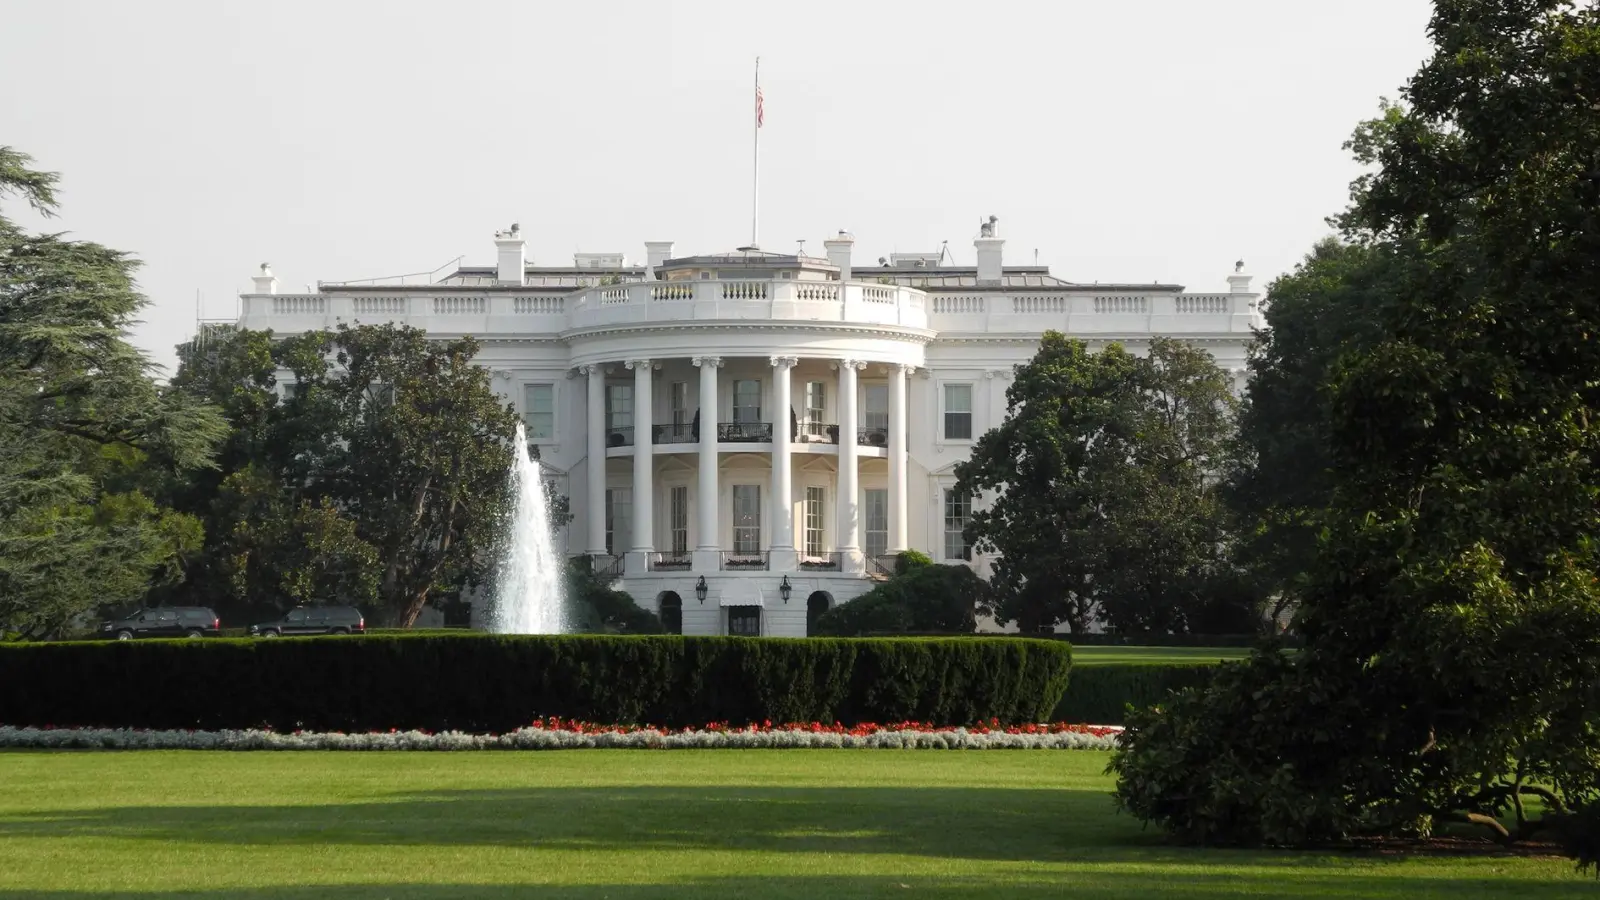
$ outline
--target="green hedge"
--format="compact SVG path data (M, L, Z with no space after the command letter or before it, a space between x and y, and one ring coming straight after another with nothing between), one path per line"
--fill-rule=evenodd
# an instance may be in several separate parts
M1071 681L1055 709L1052 720L1086 724L1119 725L1125 722L1127 706L1142 708L1162 702L1171 691L1204 684L1220 668L1218 663L1190 664L1107 664L1073 668Z
M1043 721L1057 704L1069 676L1071 657L1066 643L1004 639L762 639L660 636L552 636L430 635L333 638L18 644L0 645L0 723L12 725L219 729L256 727L345 731L412 729L504 732L549 715L608 723L644 723L680 727L712 723L913 721L958 725L994 718L1007 722Z

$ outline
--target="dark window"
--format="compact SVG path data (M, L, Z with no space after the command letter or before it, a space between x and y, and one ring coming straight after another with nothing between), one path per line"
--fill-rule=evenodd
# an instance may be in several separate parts
M746 606L748 607L728 607L728 634L738 636L760 636L760 607Z
M659 599L659 612L662 625L669 634L682 634L682 601L680 595L675 592L669 591L663 593Z
M308 615L305 610L292 610L285 618L285 622L289 624L302 624L307 621Z
M827 593L820 590L811 594L807 600L807 635L815 635L817 631L817 620L832 607L832 597Z

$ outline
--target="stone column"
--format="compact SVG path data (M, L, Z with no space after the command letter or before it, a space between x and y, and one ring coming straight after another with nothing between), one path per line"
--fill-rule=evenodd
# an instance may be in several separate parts
M889 473L888 496L888 548L895 553L908 549L908 460L907 375L915 367L903 364L890 365L889 376L889 416L888 461Z
M720 569L720 537L718 507L719 488L718 429L718 371L724 362L719 357L694 357L691 362L700 369L698 478L697 495L697 540L692 569L697 572L714 572Z
M838 491L838 535L837 546L842 558L842 571L849 573L864 572L864 561L860 550L858 454L857 373L866 366L866 362L855 360L841 360L837 365L839 373L838 389L840 413L839 429L840 433Z
M793 529L793 505L791 463L791 446L794 436L791 429L792 415L792 370L798 361L796 357L773 356L769 358L773 371L773 439L770 514L771 531L769 563L772 571L795 571L798 567L798 555L795 545Z
M605 370L603 365L593 364L579 368L587 377L587 456L588 460L587 515L590 554L607 554L605 542L606 439L605 404Z
M634 406L633 531L632 545L625 571L629 575L643 575L647 570L648 554L654 551L653 530L653 399L652 383L653 361L646 359L627 360L626 366L635 374Z

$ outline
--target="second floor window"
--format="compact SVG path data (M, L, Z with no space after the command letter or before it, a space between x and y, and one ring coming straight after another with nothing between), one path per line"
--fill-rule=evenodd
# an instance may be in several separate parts
M826 407L825 402L826 398L825 383L820 381L806 382L805 394L806 416L807 421L813 423L820 423L825 421Z
M634 396L632 385L618 384L606 386L606 407L607 428L612 429L629 428L633 426Z
M689 386L687 382L671 382L670 387L670 423L675 426L689 425L691 414L687 408Z
M870 384L863 388L864 405L864 413L862 425L868 429L887 430L889 422L889 401L888 384Z
M528 439L546 439L553 438L555 433L554 420L554 384L529 384L524 386L524 422Z
M972 396L972 384L944 384L944 438L948 440L971 440L973 431Z

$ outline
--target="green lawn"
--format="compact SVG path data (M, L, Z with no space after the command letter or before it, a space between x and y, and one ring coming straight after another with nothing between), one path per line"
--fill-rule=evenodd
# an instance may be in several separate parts
M615 898L739 896L745 900L772 898L1070 896L1081 898L1260 897L1579 897L1596 890L1565 861L1486 857L1397 859L1355 854L1285 854L1173 848L1110 808L1104 754L1082 752L819 751L586 751L454 754L0 752L0 898L204 896L223 898Z
M1249 655L1249 648L1179 647L1118 646L1085 646L1073 645L1073 665L1152 663L1208 663L1228 659L1243 659Z

